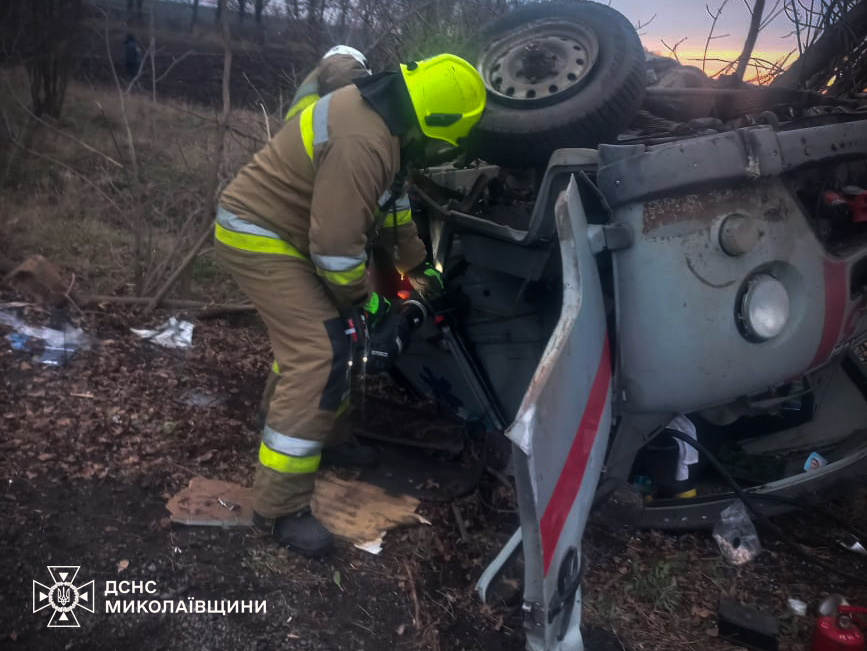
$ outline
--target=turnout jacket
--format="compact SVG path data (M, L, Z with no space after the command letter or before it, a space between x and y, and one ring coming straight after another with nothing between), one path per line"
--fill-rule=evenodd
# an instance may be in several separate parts
M396 268L403 274L423 263L427 253L412 221L409 200L401 191L394 200L391 192L401 169L400 143L379 114L363 99L358 88L354 85L341 88L306 108L288 123L254 156L222 194L221 206L239 219L236 225L217 217L217 240L230 246L263 253L280 253L311 260L321 278L328 284L339 310L360 304L370 295L366 270L367 248L379 230L386 249L392 251ZM245 235L258 228L288 244L282 247L265 236L260 244Z
M323 96L351 83L353 79L368 75L367 71L360 62L350 55L338 54L321 60L318 66L306 76L297 89L285 118L286 122Z

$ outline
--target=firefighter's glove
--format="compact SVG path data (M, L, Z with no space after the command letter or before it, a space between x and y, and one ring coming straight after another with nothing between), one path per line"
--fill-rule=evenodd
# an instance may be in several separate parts
M444 307L444 285L442 277L439 271L428 262L427 261L407 272L407 276L413 288L421 297L425 301L430 305L434 312L440 312Z
M400 354L405 351L409 344L412 331L412 326L406 317L401 314L394 313L386 316L375 329L370 330L366 362L363 367L365 374L378 374L389 370L395 363Z
M388 314L392 304L383 296L373 291L362 307L364 318L366 322L367 330L371 332L376 329Z
M352 355L353 359L360 356L367 346L370 333L384 321L390 310L391 305L389 300L373 291L367 301L363 304L349 309L340 314L343 321L345 332L350 340L353 351Z

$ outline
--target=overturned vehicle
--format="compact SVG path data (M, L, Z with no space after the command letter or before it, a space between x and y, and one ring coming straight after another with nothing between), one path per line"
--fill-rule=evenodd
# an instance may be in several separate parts
M523 613L529 649L582 649L580 631L581 538L592 507L623 491L640 495L642 525L665 528L711 527L735 494L712 466L720 463L765 513L779 512L833 484L867 471L867 372L861 356L867 336L867 118L854 103L810 93L746 86L719 88L692 71L659 74L658 62L648 59L631 24L614 10L597 3L527 4L490 25L478 63L489 90L489 107L463 164L432 168L414 178L418 223L444 276L451 307L442 322L425 322L396 366L399 379L422 395L450 404L463 417L509 438L522 527L484 573L481 594L521 548L524 561ZM688 79L659 90L659 80Z

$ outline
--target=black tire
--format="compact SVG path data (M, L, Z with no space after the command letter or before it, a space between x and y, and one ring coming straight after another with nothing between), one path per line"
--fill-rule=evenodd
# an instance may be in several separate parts
M554 150L566 147L596 147L600 143L613 140L634 117L642 103L645 92L645 55L637 32L625 17L610 7L594 2L549 2L524 5L494 21L485 28L480 42L484 44L477 66L488 88L487 107L468 144L470 153L489 162L510 167L544 167ZM523 38L534 29L544 37L537 42L553 44L555 54L547 54L543 64L557 69L561 80L565 65L584 64L582 58L567 61L563 52L556 52L557 40L570 43L569 32L576 33L574 51L581 52L580 38L589 39L595 48L594 61L586 70L578 69L578 81L565 82L573 85L558 92L555 85L545 87L546 81L532 77L520 88L525 97L507 97L503 82L496 71L511 69L498 54L510 51L511 41ZM519 64L517 74L526 75L527 64ZM505 72L509 79L517 79L511 72ZM540 84L539 93L531 84ZM552 89L546 97L537 97ZM555 36L545 36L546 30ZM569 80L576 76L570 71Z

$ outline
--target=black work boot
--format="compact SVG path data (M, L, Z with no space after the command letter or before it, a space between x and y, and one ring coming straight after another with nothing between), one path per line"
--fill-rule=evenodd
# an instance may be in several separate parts
M358 441L353 440L336 446L323 448L321 455L321 463L325 465L340 466L375 466L379 461L379 453L377 449L372 446L360 444Z
M253 518L254 524L263 530L270 531L277 544L305 556L314 557L324 556L330 552L333 546L333 536L316 518L308 507L291 514L274 519L267 519L254 512Z

